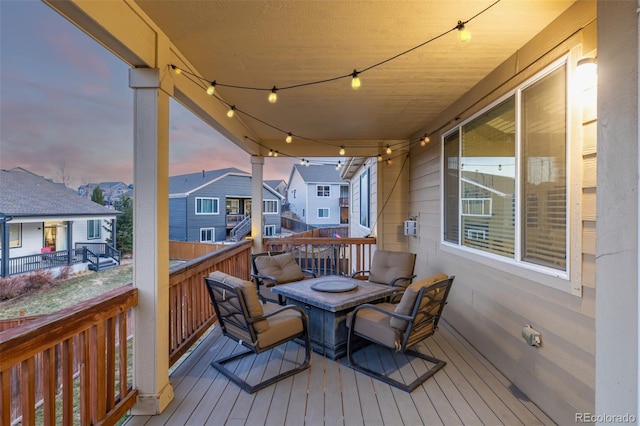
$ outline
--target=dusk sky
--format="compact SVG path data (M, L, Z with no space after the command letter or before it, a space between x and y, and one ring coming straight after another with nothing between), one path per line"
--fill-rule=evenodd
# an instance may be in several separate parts
M83 184L107 181L122 181L128 184L133 182L133 92L128 86L128 66L47 6L39 1L14 1L0 0L0 168L7 169L19 166L59 182L63 165L71 179L70 186L74 189ZM170 175L231 167L251 172L249 155L209 127L175 101L171 101L170 116ZM276 158L265 159L264 179L288 179L294 159Z

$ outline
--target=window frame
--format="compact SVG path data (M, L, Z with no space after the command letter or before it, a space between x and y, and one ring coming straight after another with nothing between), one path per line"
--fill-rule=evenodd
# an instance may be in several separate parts
M330 208L326 207L318 207L317 210L317 218L320 219L329 219L330 217ZM325 216L321 216L320 211L326 211L327 213L327 215Z
M360 173L359 178L359 216L358 221L359 225L365 228L370 229L371 225L371 178L370 167L368 167ZM363 204L366 203L366 219L363 223ZM365 191L363 191L363 181L365 178L366 175L366 180ZM365 202L363 196L366 192L366 200Z
M279 212L279 204L278 200L263 200L263 214L268 215L277 215ZM275 206L275 211L267 211L267 209L266 208L268 204L273 204L274 208Z
M16 248L21 248L22 246L22 223L15 223L5 222L4 225L5 226L9 225L9 249ZM12 226L17 228L17 233L18 237L17 240L17 244L12 244L11 235L11 230ZM2 241L0 241L0 250L2 250Z
M580 124L574 85L575 61L571 59L576 53L570 53L549 64L540 71L474 114L447 131L441 134L441 157L440 162L441 170L447 170L444 161L444 140L458 131L458 143L462 145L461 128L514 95L515 99L515 112L516 128L515 149L516 163L515 202L516 206L514 216L516 222L515 237L516 254L512 258L461 245L462 234L461 221L463 209L461 199L461 186L462 175L458 175L458 243L447 241L444 234L446 227L444 209L446 197L443 172L441 176L441 188L440 209L441 217L439 241L443 252L461 255L469 260L519 276L578 296L582 295L581 270L581 237L580 218L581 206L580 199L581 187L571 184L576 177L572 171L572 164L580 161L581 146L573 141L573 128ZM523 233L521 225L523 219L522 212L523 207L521 175L522 171L520 163L523 159L521 93L563 66L565 67L565 153L566 173L565 180L566 202L566 268L562 270L522 260L521 248ZM459 159L462 153L459 149Z
M316 184L316 197L319 198L330 198L331 196L331 185L322 185L318 184L317 186Z
M269 225L264 225L263 234L265 236L274 236L276 233L276 225L271 224ZM267 230L267 229L271 229L272 230L270 234Z
M99 219L88 219L87 222L87 239L100 239L101 237L101 228L100 224L101 220ZM91 224L95 222L98 222L98 231L97 236L91 236Z
M220 210L219 207L220 203L219 202L219 198L215 197L195 197L194 204L195 215L218 215ZM198 201L202 201L203 200L211 200L212 202L212 212L198 212ZM202 207L202 202L201 205Z
M200 238L199 236L199 242L204 243L214 243L215 241L215 227L204 227L199 229ZM211 234L211 240L204 240L202 239L203 231L210 232Z

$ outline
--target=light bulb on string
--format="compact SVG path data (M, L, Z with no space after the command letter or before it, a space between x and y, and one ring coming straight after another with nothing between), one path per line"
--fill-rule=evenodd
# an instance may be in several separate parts
M305 160L303 157L300 162L300 165L305 165Z
M386 147L386 152L387 154L391 154L392 152L392 150L388 144Z
M345 155L345 151L346 153L344 146L341 146L340 150L339 151L339 155L343 155L341 156Z
M268 154L269 157L270 155L270 157L274 155L273 151L271 148Z
M471 34L470 32L462 21L458 21L457 27L458 31L458 35L460 42L464 43L468 42L471 38Z
M271 92L268 97L268 101L273 104L276 103L277 99L277 89L275 85L271 90Z
M289 132L286 137L285 139L286 143L291 143L293 139L292 138L292 134L293 133Z
M232 118L234 117L235 111L235 104L234 106L233 104L227 112L227 117Z
M339 160L336 166L336 170L339 170L341 167L341 163Z
M208 87L207 86L206 93L210 96L214 94L215 91L216 81L212 81Z
M278 157L278 153L279 154L277 150L273 153L274 158L275 157Z
M180 75L182 72L182 70L178 67L174 65L171 65L172 69L174 70L175 74Z
M378 154L377 159L378 162L381 162L383 159L382 155L380 154Z
M307 168L310 164L309 160L306 160L305 166L307 166Z
M355 90L356 90L361 87L361 82L359 76L359 72L356 72L358 71L354 69L352 75L351 87Z
M391 165L392 164L392 160L391 159L387 159L386 162L387 165Z

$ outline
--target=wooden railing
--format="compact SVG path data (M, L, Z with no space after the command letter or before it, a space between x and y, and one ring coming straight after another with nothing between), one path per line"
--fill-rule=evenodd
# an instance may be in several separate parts
M247 240L231 245L226 245L221 249L176 266L170 269L169 288L169 309L170 315L169 322L170 365L174 364L216 320L204 283L203 278L216 269L239 278L250 280L250 254L252 246L252 241Z
M285 238L264 238L263 243L266 251L281 251L292 252L297 261L303 269L311 270L319 276L330 275L349 275L355 271L368 270L376 242L376 238L330 238L300 237L296 236Z
M48 269L83 262L83 257L84 249L80 248L75 249L56 251L29 255L11 258L9 260L9 267L6 275L15 275L34 271L38 269Z
M169 241L169 255L170 259L181 260L191 260L213 252L225 247L227 245L220 244L174 241Z
M47 424L113 424L132 407L136 400L137 392L132 386L128 365L130 354L128 347L128 312L138 303L138 290L128 285L56 313L0 333L0 424L9 425L20 420L22 425ZM12 385L12 376L16 378L17 386Z

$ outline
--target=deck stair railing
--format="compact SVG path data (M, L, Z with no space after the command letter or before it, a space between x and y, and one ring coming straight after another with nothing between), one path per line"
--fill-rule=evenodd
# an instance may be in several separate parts
M251 232L251 216L246 216L243 220L238 223L230 232L230 236L232 241L237 242L243 239L247 235Z

